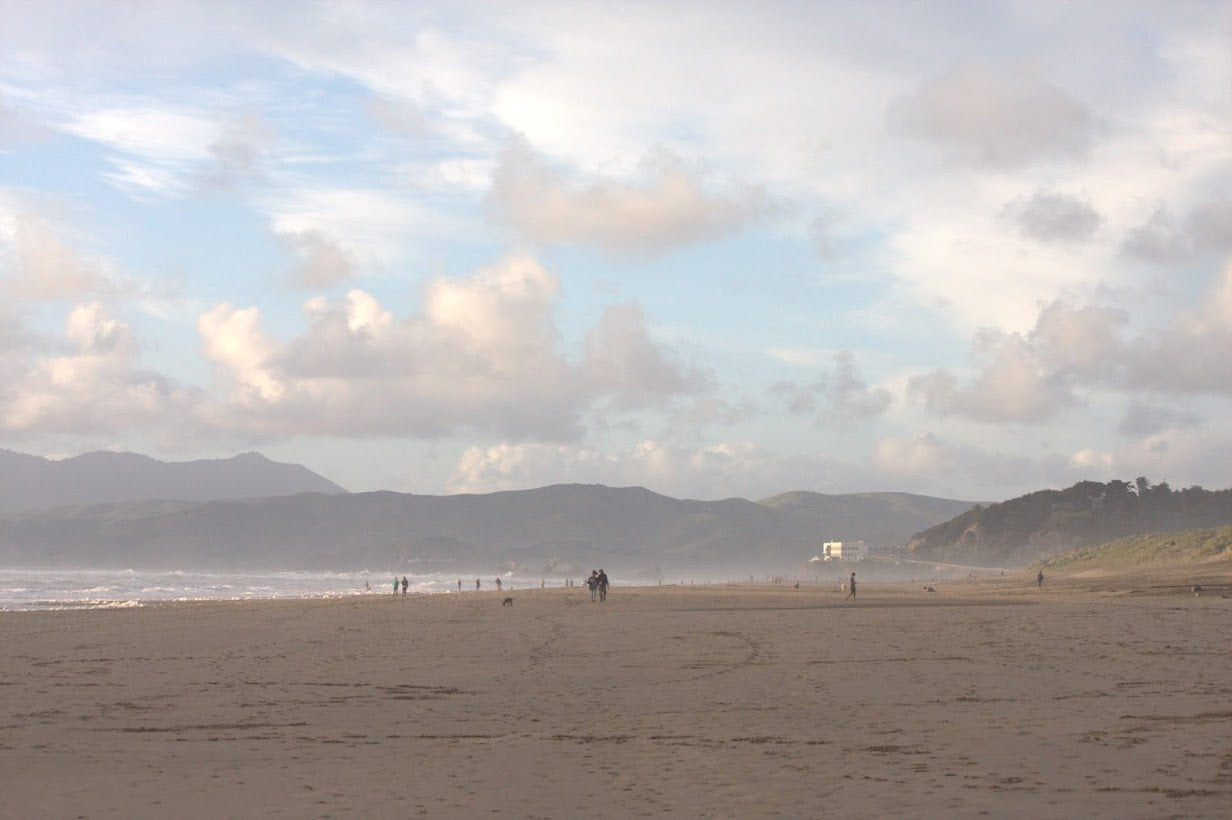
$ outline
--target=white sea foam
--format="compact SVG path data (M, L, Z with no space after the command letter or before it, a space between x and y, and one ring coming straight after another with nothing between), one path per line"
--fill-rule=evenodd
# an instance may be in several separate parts
M0 611L131 608L159 602L337 597L362 594L391 595L393 573L364 571L340 572L319 571L245 572L195 571L188 570L0 569ZM464 592L474 591L475 574L452 575L397 573L399 580L405 574L412 593L457 593L459 577ZM506 590L539 586L540 580L507 576L502 578ZM484 575L481 583L484 590L494 589L494 576ZM558 578L547 586L561 586L564 582Z

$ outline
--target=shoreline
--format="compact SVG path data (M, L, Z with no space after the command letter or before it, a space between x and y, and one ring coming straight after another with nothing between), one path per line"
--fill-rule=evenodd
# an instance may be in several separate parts
M977 598L1012 601L1025 597L1034 598L1081 595L1102 596L1192 594L1193 586L1200 585L1204 595L1232 597L1232 570L1159 574L1090 572L1051 576L1041 588L1030 574L1019 569L1009 576L937 581L861 581L859 602L884 604L918 598L921 605ZM435 599L555 594L586 596L585 586L557 586L492 589L410 591L406 596L376 590L233 597L59 599L32 602L42 606L22 608L0 608L0 615L36 612L97 612L219 604L233 605L304 602ZM744 595L820 596L831 603L842 600L844 595L832 581L800 580L798 587L793 583L732 580L613 586L613 595L674 592L686 595L726 590Z
M689 816L815 816L820 810L847 816L913 815L1162 816L1223 817L1232 798L1232 655L1224 637L1232 630L1232 598L1126 591L1127 583L1030 585L1009 576L991 583L861 585L855 604L827 585L736 584L614 587L606 603L591 603L583 587L397 596L374 594L312 599L167 602L137 608L0 613L4 732L0 737L6 808L16 816L140 815L325 817L386 815L467 816L495 812L526 816L675 814Z

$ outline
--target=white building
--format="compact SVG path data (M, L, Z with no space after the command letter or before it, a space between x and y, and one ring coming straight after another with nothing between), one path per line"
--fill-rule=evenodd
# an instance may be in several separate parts
M863 540L850 542L832 541L823 542L821 555L822 561L858 561L867 558L869 554L868 546Z

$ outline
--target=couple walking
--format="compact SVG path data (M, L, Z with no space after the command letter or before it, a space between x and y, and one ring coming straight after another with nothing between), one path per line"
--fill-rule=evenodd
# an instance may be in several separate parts
M603 569L593 570L591 575L587 580L587 584L591 594L592 601L598 600L605 601L609 584L608 577Z

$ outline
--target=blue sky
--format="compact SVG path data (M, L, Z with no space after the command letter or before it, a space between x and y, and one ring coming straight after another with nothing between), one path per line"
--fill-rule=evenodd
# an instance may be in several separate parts
M712 3L88 3L6 4L0 60L0 447L54 457L121 448L175 461L255 450L314 469L354 491L483 492L573 481L642 486L683 498L765 497L778 492L900 490L987 501L1084 479L1136 478L1227 488L1232 441L1232 2Z

